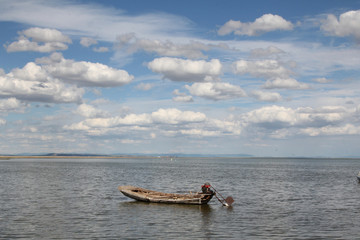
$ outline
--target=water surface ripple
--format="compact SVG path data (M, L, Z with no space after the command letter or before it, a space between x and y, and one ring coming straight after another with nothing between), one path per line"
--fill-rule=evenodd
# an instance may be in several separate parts
M360 220L359 222L360 208L358 202L360 198L360 187L355 177L360 167L360 160L352 159L223 159L219 158L199 159L145 159L21 159L0 161L0 239L359 239ZM144 203L134 201L122 195L117 189L117 185L134 185L161 191L170 192L198 191L205 181L209 181L224 196L231 195L236 200L232 208L223 208L215 198L208 205L200 206L175 205Z

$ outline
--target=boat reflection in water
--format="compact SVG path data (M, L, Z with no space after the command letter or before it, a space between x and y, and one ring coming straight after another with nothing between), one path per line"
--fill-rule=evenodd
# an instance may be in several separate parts
M131 201L123 201L118 203L119 215L124 225L128 225L126 234L132 233L130 234L136 238L142 238L149 233L154 239L158 238L163 240L164 233L167 237L167 239L178 239L184 236L184 232L190 232L195 239L199 239L205 236L207 237L204 239L210 239L218 234L215 230L213 219L219 209L220 208L214 208L214 205L206 204L201 205L183 204L169 204L146 202L130 200ZM178 216L175 219L174 216Z

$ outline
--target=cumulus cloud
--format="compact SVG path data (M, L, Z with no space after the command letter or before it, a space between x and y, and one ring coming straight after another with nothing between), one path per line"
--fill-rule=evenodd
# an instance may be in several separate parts
M246 121L255 124L259 124L267 126L277 127L281 127L290 126L295 124L303 119L296 115L296 111L292 109L274 105L275 106L268 106L248 112L246 115Z
M67 45L63 43L57 42L44 43L43 45L39 45L38 43L29 41L28 39L19 39L19 40L8 45L5 45L7 52L31 51L40 52L51 52L61 50L65 50L69 47Z
M65 126L64 129L75 131L83 131L91 135L105 135L108 133L114 134L116 132L123 134L130 133L133 135L140 131L141 132L141 136L148 135L153 139L161 135L168 136L185 135L198 138L205 137L209 137L225 135L237 135L241 134L243 125L241 121L235 120L227 120L209 119L204 113L191 111L184 111L174 108L163 109L161 108L151 113L135 114L131 113L121 117L121 116L97 118L90 118L80 122ZM144 134L145 130L150 134Z
M259 35L263 33L280 30L293 30L293 24L285 19L278 15L269 14L265 14L253 22L247 23L242 23L241 21L237 21L231 20L224 24L218 31L218 35L225 35L233 33L237 35L241 35L254 36Z
M176 58L162 57L164 58L155 58L152 62L148 63L148 68L154 72L162 74L163 78L175 81L192 82L215 81L219 80L219 76L222 72L222 65L218 59L213 59L209 61L199 60L187 60Z
M302 133L306 135L313 136L326 135L324 136L335 135L359 135L360 133L360 126L356 126L352 124L346 124L342 126L327 126L319 128L306 128L301 130Z
M276 79L267 80L263 87L267 89L276 89L274 88L281 89L298 89L296 90L304 89L308 89L311 87L307 84L298 82L296 79L290 78L274 78Z
M23 112L27 105L17 99L12 97L13 98L4 99L0 99L0 113L17 112Z
M35 28L30 28L22 32L24 36L30 38L34 41L39 42L57 42L72 43L71 39L67 36L63 34L59 31L55 29L43 28L33 27Z
M282 65L279 61L271 59L267 59L269 60L250 61L242 60L236 61L233 65L233 69L235 74L249 74L256 77L273 78L277 77L281 77L282 78L287 77L292 74L292 71Z
M238 98L247 96L244 90L238 86L233 85L228 83L216 82L206 82L204 83L195 83L190 86L186 85L186 87L192 95L193 95L213 100L222 100Z
M65 129L76 130L83 130L87 131L93 128L112 128L122 126L128 126L137 125L139 126L155 124L179 125L193 123L204 122L206 119L206 115L202 113L198 112L188 111L182 111L174 108L164 109L161 108L156 111L149 114L144 113L142 114L129 114L123 117L115 116L117 117L101 118L91 118L76 124L65 126Z
M182 95L184 96L176 96L172 98L174 100L172 101L179 102L192 102L194 101L192 96L186 95Z
M207 129L211 129L219 131L223 134L226 135L240 135L242 132L245 126L244 122L241 120L237 120L232 118L232 117L229 119L222 120L216 119L209 119L207 127Z
M79 103L85 90L76 86L87 86L106 87L121 86L131 81L133 77L123 70L115 69L99 63L84 62L84 61L77 62L73 60L64 59L60 53L54 53L49 57L40 58L36 60L36 63L32 62L27 63L23 68L16 68L7 74L4 73L0 74L0 97L5 98L14 97L19 100L58 103Z
M252 91L251 94L254 97L258 100L260 101L273 102L277 102L282 100L282 98L280 94L275 92L271 92L257 91Z
M58 80L54 79L50 76L39 66L32 62L30 62L21 69L16 69L11 72L0 77L0 97L5 98L13 97L19 100L58 103L80 102L81 98L84 93L84 90L73 86L67 86Z
M192 97L193 96L190 96L184 93L182 93L177 89L173 91L173 94L177 96L173 97L173 101L178 102L192 102L194 101Z
M93 135L104 135L117 133L123 135L129 133L133 135L137 132L141 135L151 135L157 137L161 135L170 136L185 135L198 138L230 135L235 136L246 134L250 132L260 138L265 132L267 137L272 138L286 138L292 135L303 135L316 136L321 135L360 134L359 129L356 125L346 122L351 118L356 118L357 110L336 106L326 106L318 108L306 107L294 108L274 105L259 108L236 116L231 116L224 120L208 118L204 113L191 111L182 111L175 108L159 109L151 113L145 113L139 114L129 113L123 116L107 117L92 117L80 122L65 126L65 129L76 131L83 131L88 134Z
M59 31L55 29L44 28L40 28L34 27L36 28L30 28L21 32L19 32L19 36L18 40L8 45L5 45L7 52L32 51L41 52L51 52L61 50L65 50L69 47L66 45L72 42L70 38Z
M80 104L75 112L75 113L85 117L88 118L93 118L102 117L107 115L107 113L101 110L95 108L94 106L86 104Z
M152 120L156 123L177 124L181 124L197 122L202 122L206 120L206 115L200 112L186 111L181 111L177 109L173 108L169 108L171 109L160 109L157 111L152 113L151 116Z
M222 133L219 131L212 131L200 129L183 129L179 131L179 132L184 135L191 135L197 137L209 137L218 136Z
M253 110L245 114L243 114L241 120L246 123L248 129L252 125L256 125L271 131L279 133L279 129L285 130L280 134L288 135L292 130L294 134L304 134L313 136L323 134L325 134L325 130L329 130L328 133L330 134L330 129L335 130L333 129L343 130L341 134L350 134L349 128L344 127L348 125L347 120L356 114L356 111L352 109L346 109L342 107L334 106L327 106L319 108L303 107L294 109L275 105L271 106L268 106Z
M134 77L126 72L127 71L112 68L100 63L96 63L81 61L77 62L73 60L69 59L65 59L60 53L53 53L50 57L42 58L37 60L38 63L42 64L47 73L54 77L66 82L80 86L112 87L121 86L128 83L132 81Z
M349 11L344 13L339 16L339 20L336 16L332 14L327 15L327 19L322 22L321 29L331 36L335 36L342 37L351 36L355 37L359 42L360 40L360 10L356 10L358 11Z
M21 79L25 81L31 81L46 82L51 80L51 78L44 69L40 66L33 62L29 62L22 68L16 68L11 71L7 76L12 77L16 79Z
M308 89L310 85L298 82L296 79L289 77L294 74L291 70L283 65L283 64L276 60L270 59L265 60L251 61L242 60L236 61L233 65L233 72L240 75L249 74L255 77L261 77L267 79L267 80L263 87L269 89L279 88L284 89Z

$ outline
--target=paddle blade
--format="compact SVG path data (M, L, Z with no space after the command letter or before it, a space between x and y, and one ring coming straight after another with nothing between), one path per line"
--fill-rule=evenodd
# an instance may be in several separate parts
M234 201L234 199L230 196L226 198L225 201L230 207L231 205Z

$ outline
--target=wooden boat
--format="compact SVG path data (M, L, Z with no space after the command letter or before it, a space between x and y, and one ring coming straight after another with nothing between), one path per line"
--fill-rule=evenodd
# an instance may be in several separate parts
M214 194L193 193L185 194L164 193L133 186L119 186L118 188L124 195L128 197L139 201L159 203L183 204L189 204L198 205L207 204L212 198Z

